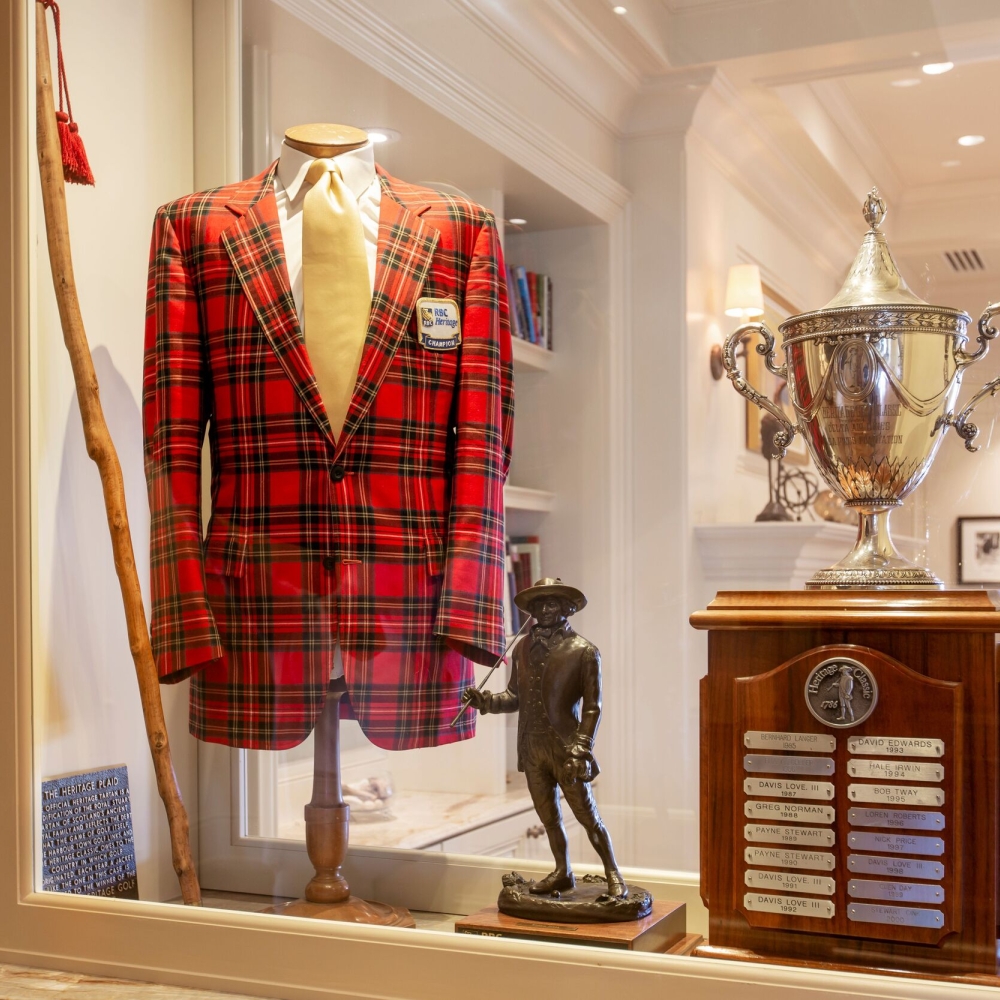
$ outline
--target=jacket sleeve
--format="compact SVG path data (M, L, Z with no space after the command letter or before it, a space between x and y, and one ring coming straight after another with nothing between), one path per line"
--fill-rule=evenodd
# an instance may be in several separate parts
M462 325L463 339L456 387L454 464L444 574L434 633L474 662L491 665L502 652L505 644L502 597L504 584L504 520L503 487L510 464L513 417L513 372L504 261L493 217L487 216L477 235L467 282Z
M581 716L576 738L583 738L593 745L600 721L602 708L602 691L600 654L596 647L591 646L583 653L582 676L582 693Z
M150 551L153 649L161 682L178 682L224 654L207 596L202 547L201 486L202 445L209 414L209 390L196 293L187 262L168 210L160 208L154 224L147 291L143 389L144 458L150 508Z

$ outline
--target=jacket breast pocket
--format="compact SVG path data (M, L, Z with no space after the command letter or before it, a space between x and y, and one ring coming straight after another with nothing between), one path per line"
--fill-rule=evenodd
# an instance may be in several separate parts
M209 536L204 543L204 567L207 574L229 577L241 577L245 574L248 543L246 535L239 532L212 531L210 526Z

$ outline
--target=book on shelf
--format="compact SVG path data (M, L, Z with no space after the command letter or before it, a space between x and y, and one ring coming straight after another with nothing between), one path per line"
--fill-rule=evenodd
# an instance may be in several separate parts
M523 267L513 267L507 266L507 283L511 333L518 338L548 350L552 350L552 284L550 276L530 271Z
M508 635L516 634L523 623L523 614L514 602L515 595L530 587L541 578L541 548L538 536L521 536L513 538L506 537L506 583L504 599L505 627Z

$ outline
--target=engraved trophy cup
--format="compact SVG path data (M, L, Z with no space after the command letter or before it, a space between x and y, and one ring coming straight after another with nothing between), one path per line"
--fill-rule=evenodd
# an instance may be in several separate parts
M1000 377L985 385L957 415L954 411L965 368L984 357L998 332L990 323L1000 311L1000 301L989 305L978 322L977 350L966 353L968 313L924 302L909 289L897 269L880 225L887 209L875 188L864 202L863 214L870 227L842 289L824 308L792 317L779 326L786 364L776 365L774 336L764 323L744 324L727 339L722 356L728 377L743 396L775 417L783 427L775 436L776 448L784 452L796 432L802 435L817 468L828 483L860 517L856 547L837 564L816 574L805 586L812 589L872 589L942 587L936 575L900 556L892 541L888 524L891 511L924 480L948 426L953 426L971 452L979 429L969 419L977 403L1000 390ZM764 340L757 348L770 372L786 380L796 419L794 425L780 407L749 385L734 357L741 338L756 331Z

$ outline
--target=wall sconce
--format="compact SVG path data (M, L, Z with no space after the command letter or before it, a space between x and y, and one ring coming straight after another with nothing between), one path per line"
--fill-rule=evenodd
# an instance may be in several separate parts
M730 266L728 275L725 302L725 315L739 318L742 324L754 318L762 316L764 312L762 291L759 267L753 263ZM711 347L710 364L713 379L720 380L724 373L721 344L716 344Z

